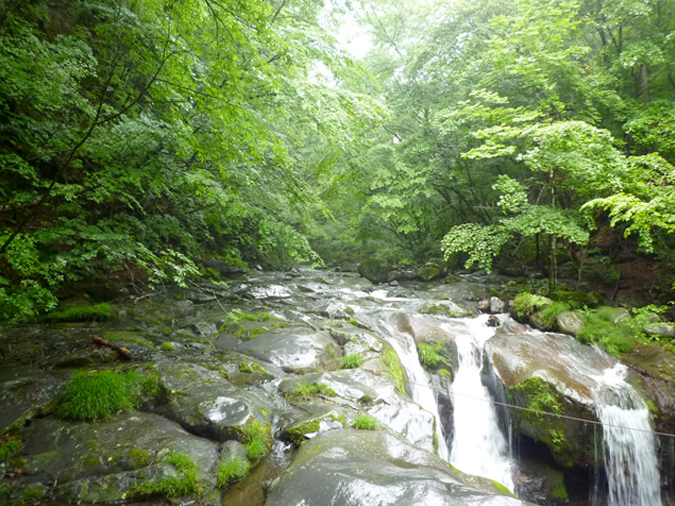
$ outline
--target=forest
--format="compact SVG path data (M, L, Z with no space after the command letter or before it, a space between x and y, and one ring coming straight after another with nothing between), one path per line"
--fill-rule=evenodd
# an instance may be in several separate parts
M495 1L348 1L324 6L320 0L154 0L132 1L78 0L3 0L0 22L0 173L0 317L10 325L49 311L79 284L122 279L150 287L209 275L207 262L278 269L301 263L337 265L359 263L373 255L402 266L438 262L453 270L465 267L502 272L536 270L548 277L554 290L559 276L611 286L622 281L647 292L647 302L665 303L672 298L674 268L675 88L675 5L671 0ZM335 37L345 19L369 35L368 54L356 60Z
M400 506L421 505L568 506L671 506L675 504L675 121L675 0L84 0L0 0L0 505L132 504L222 506Z

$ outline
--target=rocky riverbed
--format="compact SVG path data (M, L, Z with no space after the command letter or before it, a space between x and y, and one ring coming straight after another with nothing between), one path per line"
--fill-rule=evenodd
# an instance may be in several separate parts
M487 318L482 312L504 312L504 302L490 297L488 288L505 280L467 276L425 283L413 281L376 286L356 274L302 270L284 273L257 273L219 284L196 286L189 290L156 291L143 298L122 298L114 306L114 316L104 322L29 324L5 332L0 343L0 430L2 434L0 503L105 504L124 502L159 504L189 500L202 505L296 506L407 505L416 504L505 506L531 504L605 504L607 478L602 458L602 432L594 395L603 372L614 367L618 360L569 336L536 331L500 315L503 324L487 342L482 376L493 400L551 414L547 416L502 407L498 409L498 430L504 431L513 468L513 490L486 477L469 476L447 462L453 443L454 396L451 386L459 367L456 340L466 319ZM146 384L135 405L94 422L72 421L63 416L64 387L78 370L91 377L101 370L140 375ZM667 390L673 383L668 374L654 374L655 360L660 368L671 368L671 360L657 350L637 350L627 380L639 388L658 412L657 427L667 430L674 425ZM672 439L656 438L664 505L671 504Z

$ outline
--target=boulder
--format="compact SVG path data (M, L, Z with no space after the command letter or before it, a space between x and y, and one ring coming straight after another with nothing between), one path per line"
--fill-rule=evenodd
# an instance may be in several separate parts
M391 265L386 260L378 258L370 258L361 263L358 268L359 274L373 283L377 284L389 282L389 274L391 270Z
M245 390L234 385L224 378L221 370L214 370L198 364L180 363L166 363L157 367L160 387L167 402L155 408L157 412L166 416L191 432L214 440L223 441L239 438L243 426L254 419L266 421L266 416L272 411L271 406Z
M614 366L616 360L603 353L568 336L530 330L515 334L510 331L511 326L505 325L486 344L486 358L505 387L511 403L526 409L512 412L512 418L516 432L546 445L557 463L566 468L575 464L583 466L591 465L595 462L593 425L580 423L574 420L559 418L556 414L597 421L594 392L600 388L599 378L605 370ZM551 413L551 415L535 413L530 409Z
M326 363L332 360L341 353L337 344L330 336L328 332L314 330L306 327L292 327L283 329L274 329L251 340L241 342L236 348L238 352L249 355L270 363L288 372L304 372L323 369Z
M448 464L432 454L416 447L382 430L374 431L361 431L347 429L325 432L303 445L291 466L272 484L264 506L286 506L292 504L308 506L371 506L375 504L383 506L406 506L420 504L431 504L441 506L463 506L467 504L479 504L483 506L520 506L528 504L513 497L501 495L497 492L497 487L488 480L474 480L475 485L483 486L482 490L465 485L461 474L453 470Z
M168 456L178 454L193 464L197 472L195 476L205 490L216 484L212 471L218 459L218 444L190 434L175 423L153 414L126 412L106 421L94 424L64 422L50 418L38 419L24 430L25 445L14 462L18 471L11 497L21 501L29 493L41 493L39 498L73 504L82 502L93 503L115 503L149 495L141 490L142 483L150 482L159 483L167 477L182 479L181 471L173 464Z
M32 366L16 366L0 370L0 434L4 434L10 427L17 428L23 426L26 421L46 410L56 398L63 381L46 372Z
M578 313L573 311L566 311L556 315L556 325L559 331L574 336L578 335L584 327L584 321Z

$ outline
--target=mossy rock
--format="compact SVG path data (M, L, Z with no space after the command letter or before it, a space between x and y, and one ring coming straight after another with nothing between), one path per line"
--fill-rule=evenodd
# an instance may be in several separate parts
M380 258L370 258L361 263L358 268L359 274L370 281L377 284L387 282L389 278L389 274L391 270L391 266L389 262Z
M424 281L431 281L441 278L443 273L440 268L434 265L426 265L419 270L418 274L420 278Z

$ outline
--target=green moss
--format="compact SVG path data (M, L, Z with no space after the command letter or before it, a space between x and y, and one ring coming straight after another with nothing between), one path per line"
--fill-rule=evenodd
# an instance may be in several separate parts
M542 296L529 293L521 293L512 303L512 310L520 317L527 317L537 310L541 309L550 302L550 300Z
M363 357L359 354L348 354L343 357L341 364L341 369L353 369L357 368L361 366L363 362Z
M419 358L422 365L428 368L432 369L437 367L439 363L443 360L439 352L442 348L442 343L438 343L434 346L427 343L422 342L417 345Z
M286 438L296 446L300 446L305 440L305 435L314 433L320 431L320 419L315 419L290 428L285 431Z
M359 321L355 318L350 318L346 321L350 324L354 326L359 326Z
M343 427L346 427L346 417L344 413L343 413L338 416L334 414L329 414L329 417L333 420L338 422L342 424Z
M494 486L497 492L503 495L507 495L510 496L515 497L513 493L505 486L497 481L492 479L490 479L490 481Z
M22 446L22 442L19 438L11 437L0 444L0 464L7 462L10 458L20 450Z
M543 323L549 328L553 328L557 316L562 313L571 310L571 306L567 303L563 302L553 302L553 303L544 307L539 313L539 315Z
M128 456L132 463L135 468L139 468L144 467L148 465L152 462L152 458L149 453L149 452L143 449L133 448L129 450Z
M235 309L226 315L227 322L232 323L239 323L245 321L255 321L259 322L266 321L273 319L272 315L267 312L248 313L239 309Z
M453 377L452 373L446 369L442 368L444 369L440 369L438 373L441 378L448 378L449 381L452 381Z
M240 361L238 364L239 371L242 373L258 373L269 374L269 372L262 366L255 362Z
M553 387L549 384L544 382L541 378L535 377L531 377L515 386L512 391L521 392L525 395L527 408L534 411L526 411L520 412L522 416L534 422L540 422L544 415L535 412L545 412L559 414L561 410L557 393Z
M406 395L406 383L407 379L404 371L400 363L399 357L394 349L389 345L385 345L381 358L382 362L386 365L396 387L401 394Z
M197 475L198 468L194 462L186 455L172 451L160 460L170 464L177 470L177 476L168 476L158 481L149 481L139 484L134 487L134 493L141 496L161 494L171 497L178 497L199 494L203 491L203 486Z
M74 374L69 382L64 386L60 398L60 404L57 410L57 417L66 420L77 420L92 421L105 418L121 410L134 408L138 406L143 396L157 393L157 375L145 373L134 370L123 373L107 370L98 372L86 373L79 371Z
M250 471L251 465L248 460L237 457L229 457L220 463L218 468L217 479L218 486L225 487L234 481L243 478Z
M430 281L435 279L440 276L440 271L438 267L432 266L424 266L419 272L420 277L425 281Z
M176 343L170 342L163 342L160 347L163 351L169 352L173 351L178 348L177 347Z
M246 445L247 455L250 460L255 462L268 453L272 445L271 424L260 422L251 418L248 423L242 429L242 442Z
M379 426L378 421L373 417L369 415L365 414L361 414L356 417L354 422L353 427L360 430L376 430Z
M615 356L620 357L633 350L636 340L636 336L635 332L626 321L617 321L617 310L610 307L601 307L597 309L585 311L583 317L585 323L583 328L576 337L581 341L591 343L598 342L611 354Z
M40 320L53 323L64 322L102 321L113 317L113 310L109 303L101 303L93 305L73 305L63 306L43 316Z
M311 383L313 384L298 385L291 390L289 397L305 401L312 397L333 397L337 395L333 389L322 383Z

